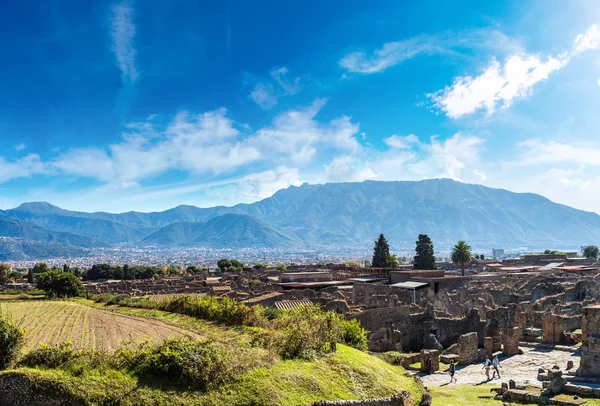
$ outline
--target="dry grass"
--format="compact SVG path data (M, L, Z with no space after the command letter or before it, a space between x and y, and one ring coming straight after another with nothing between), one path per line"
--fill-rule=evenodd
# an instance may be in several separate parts
M77 303L64 301L12 301L1 303L2 308L6 308L25 331L25 349L30 350L38 347L40 343L56 344L70 340L76 348L82 348L108 350L114 350L129 342L138 343L147 340L157 343L167 338L185 335L197 336L194 333L172 325L155 320L117 314Z

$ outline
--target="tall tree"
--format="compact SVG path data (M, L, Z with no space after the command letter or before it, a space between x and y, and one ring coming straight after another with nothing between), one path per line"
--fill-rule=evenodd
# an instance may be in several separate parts
M591 259L597 260L599 255L599 249L597 246L591 245L584 248L583 256L586 258Z
M433 244L431 240L428 236L424 234L420 234L416 243L416 254L414 258L414 269L419 270L433 270L438 269L435 262L434 249Z
M42 273L51 271L51 269L46 263L42 262L39 262L35 264L32 270L33 273L36 274L40 274Z
M372 267L381 268L385 268L389 266L390 256L389 245L386 239L382 233L379 237L375 242L374 250L373 252Z
M0 286L4 285L8 282L9 276L12 272L12 267L8 264L4 263L0 263Z
M461 240L457 242L457 244L453 246L451 256L452 262L456 264L460 264L461 268L462 276L464 276L465 272L465 265L471 261L473 257L471 252L471 248L465 241Z

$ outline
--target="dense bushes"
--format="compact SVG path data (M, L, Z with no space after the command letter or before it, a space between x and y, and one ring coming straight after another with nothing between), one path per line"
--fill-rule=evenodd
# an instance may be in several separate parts
M242 373L250 367L258 366L258 362L241 350L234 353L229 347L206 341L197 341L190 338L166 339L156 347L146 343L135 349L121 348L112 355L106 352L72 348L72 342L67 342L52 346L45 345L24 355L19 362L19 366L33 368L62 369L76 375L94 369L111 369L123 371L141 377L153 377L167 380L173 383L205 391L211 385L219 385Z
M155 309L191 316L201 319L233 326L251 326L264 328L254 337L256 342L275 351L284 358L312 358L335 350L335 343L344 343L361 350L367 350L367 334L357 320L347 320L341 315L334 312L326 312L316 305L290 310L281 311L260 306L248 306L227 298L218 299L211 296L182 295L156 302L141 298L134 298L124 295L102 295L94 297L95 301L124 306Z
M37 287L45 291L46 292L46 296L56 298L64 298L81 296L85 296L85 289L81 281L73 274L61 271L49 271L41 274L38 280Z
M24 340L24 332L12 319L11 315L7 312L5 312L0 309L0 370L9 368L15 361Z
M147 346L134 351L124 350L117 352L116 359L122 361L124 366L129 370L141 376L150 375L161 378L170 378L180 384L192 386L198 389L205 390L211 385L220 385L240 373L249 365L244 363L241 354L232 352L229 348L205 341L197 341L187 338L178 339L168 339L156 347Z

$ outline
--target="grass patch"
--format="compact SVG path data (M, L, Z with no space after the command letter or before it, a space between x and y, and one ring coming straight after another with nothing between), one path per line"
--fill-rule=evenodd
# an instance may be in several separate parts
M435 387L429 388L433 398L432 406L470 406L474 405L483 406L517 406L513 403L506 403L493 399L495 393L490 391L490 386L459 385L451 384L443 387Z

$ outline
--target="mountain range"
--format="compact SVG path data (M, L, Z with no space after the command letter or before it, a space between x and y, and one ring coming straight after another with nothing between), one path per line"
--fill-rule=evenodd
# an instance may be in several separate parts
M90 213L65 210L44 202L25 203L16 208L0 211L0 236L16 238L43 243L82 248L93 248L124 244L139 246L179 246L217 248L294 248L369 247L380 233L384 233L392 247L411 249L419 233L429 234L437 248L447 248L460 239L468 241L472 246L480 248L527 246L531 248L575 247L600 241L600 215L557 204L539 195L513 192L444 179L434 179L415 182L388 182L368 181L357 183L334 183L319 185L290 186L259 202L228 207L199 208L194 206L179 206L162 212Z

